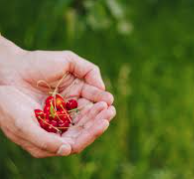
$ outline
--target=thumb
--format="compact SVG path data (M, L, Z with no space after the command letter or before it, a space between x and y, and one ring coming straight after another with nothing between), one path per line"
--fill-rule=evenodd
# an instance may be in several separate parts
M35 101L19 91L15 88L11 87L0 87L0 97L1 99L0 106L3 113L7 114L9 120L4 122L6 123L10 123L6 125L11 128L12 126L12 131L22 138L38 147L39 149L48 151L52 153L57 153L61 148L63 145L63 153L60 153L60 155L68 155L71 153L71 149L70 145L59 136L45 131L38 125L37 121L33 112L35 108L40 108L39 103L38 105Z

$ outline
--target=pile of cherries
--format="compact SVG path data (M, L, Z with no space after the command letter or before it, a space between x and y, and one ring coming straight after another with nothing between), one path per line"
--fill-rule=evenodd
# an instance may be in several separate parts
M47 97L47 100L46 98L44 108L43 110L37 109L34 110L36 118L37 118L39 123L42 128L49 132L57 133L61 134L65 132L72 124L73 126L73 119L71 115L72 113L73 112L77 110L78 104L76 100L75 99L71 99L66 102L65 101L63 98L63 97L58 94L55 95Z

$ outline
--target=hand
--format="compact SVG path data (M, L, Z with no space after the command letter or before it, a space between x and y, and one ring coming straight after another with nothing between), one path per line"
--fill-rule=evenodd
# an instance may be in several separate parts
M0 125L2 130L8 138L25 149L35 157L39 158L59 155L66 156L75 153L79 153L90 144L108 128L110 120L115 116L115 109L112 105L113 101L113 97L110 93L106 92L98 67L69 51L57 52L51 52L41 51L29 52L16 48L8 53L3 52L3 56L0 49L0 58L3 57L5 60L0 62L0 75L0 112L1 116L0 121ZM55 89L59 81L64 75L66 74L64 79L58 89L59 93L66 98L73 97L78 99L79 106L83 107L76 119L76 126L71 128L61 136L44 131L39 125L34 115L34 109L39 108L41 109L42 103L51 89ZM41 80L46 81L49 86L43 83L37 84ZM10 45L8 41L8 47Z

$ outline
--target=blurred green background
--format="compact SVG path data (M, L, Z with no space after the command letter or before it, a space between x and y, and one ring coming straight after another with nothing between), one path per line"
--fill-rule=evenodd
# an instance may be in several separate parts
M194 178L194 71L194 0L188 0L81 0L0 0L0 32L5 36L23 48L30 50L40 49L51 50L71 50L99 65L109 90L115 95L115 103L117 110L117 116L106 133L79 155L61 158L35 159L0 134L0 178L5 179L114 179L190 179Z

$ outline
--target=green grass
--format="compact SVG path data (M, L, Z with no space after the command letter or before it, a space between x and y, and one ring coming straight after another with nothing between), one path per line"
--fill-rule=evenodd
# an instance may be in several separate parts
M194 179L194 134L193 130L194 122L194 50L194 28L193 19L194 4L192 0L168 0L160 1L152 0L140 1L134 0L118 1L123 5L123 9L127 9L125 17L134 29L127 35L123 35L118 32L114 25L106 29L94 29L85 23L86 19L84 15L75 20L72 9L69 4L63 9L71 20L65 20L60 12L49 21L49 14L56 14L55 10L49 11L49 7L55 2L49 1L42 1L39 5L39 1L19 1L14 0L11 4L4 0L0 0L4 6L0 6L0 30L9 38L24 48L31 49L70 49L99 65L109 90L115 95L115 103L117 110L117 116L107 132L81 154L63 158L34 159L21 149L1 135L0 140L1 145L0 154L0 178L5 179L81 179L112 179L116 178L127 179ZM56 1L63 4L64 1Z

